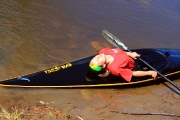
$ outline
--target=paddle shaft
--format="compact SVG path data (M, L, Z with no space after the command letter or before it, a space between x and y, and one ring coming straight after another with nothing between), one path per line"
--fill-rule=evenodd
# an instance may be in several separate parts
M137 58L141 61L153 70L157 72L160 76L170 83L179 90L180 90L180 87L173 82L162 74L157 70L154 68L149 64L147 62L140 58ZM130 52L132 51L128 50L126 51Z
M104 37L106 39L112 44L117 47L122 48L127 51L130 52L131 52L128 48L128 47L124 45L124 43L112 34L107 31L108 30L104 30L103 29L102 34ZM162 74L157 70L154 68L149 64L145 61L143 59L139 58L140 62L141 61L153 70L157 72L160 76L170 83L179 90L180 90L180 87L173 82Z

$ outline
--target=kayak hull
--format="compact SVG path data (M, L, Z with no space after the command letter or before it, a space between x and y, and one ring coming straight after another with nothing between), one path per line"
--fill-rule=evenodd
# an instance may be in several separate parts
M69 88L78 87L96 87L115 86L132 85L144 83L154 82L154 80L150 77L144 77L132 78L131 82L127 82L120 77L114 76L112 75L106 78L92 77L93 75L89 67L89 61L96 55L93 55L88 57L71 62L66 63L61 65L54 66L54 67L37 72L26 75L1 81L0 80L0 84L1 86L10 87L51 87ZM180 73L180 50L167 49L157 48L154 48L150 49L137 49L131 50L141 54L142 58L147 59L147 62L151 64L155 68L163 74L167 76L172 76Z

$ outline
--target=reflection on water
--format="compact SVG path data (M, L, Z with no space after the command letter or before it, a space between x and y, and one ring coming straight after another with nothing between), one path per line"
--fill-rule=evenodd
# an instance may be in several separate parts
M152 0L140 0L140 5L143 7L148 7L151 1Z
M86 89L82 89L81 92L82 96L83 94L84 99L91 100L95 98L97 95L101 100L106 101L115 100L123 96L125 94L119 93L116 91L116 92L112 90L111 91L102 89L101 91L101 89L97 90Z

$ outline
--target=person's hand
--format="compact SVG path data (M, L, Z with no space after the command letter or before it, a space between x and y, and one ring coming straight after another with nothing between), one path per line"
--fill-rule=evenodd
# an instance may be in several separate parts
M136 59L141 56L139 54L135 52L131 52L130 56L134 59Z
M149 71L151 76L152 76L154 80L157 80L158 76L157 72L155 71Z

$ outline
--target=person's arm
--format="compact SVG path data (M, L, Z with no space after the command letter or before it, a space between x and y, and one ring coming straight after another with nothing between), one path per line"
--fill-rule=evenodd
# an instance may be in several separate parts
M158 76L157 77L157 72L155 71L133 71L133 72L132 76L136 77L147 76L152 76L154 80L156 80Z
M141 56L137 53L135 52L126 52L126 54L134 59L136 59Z

